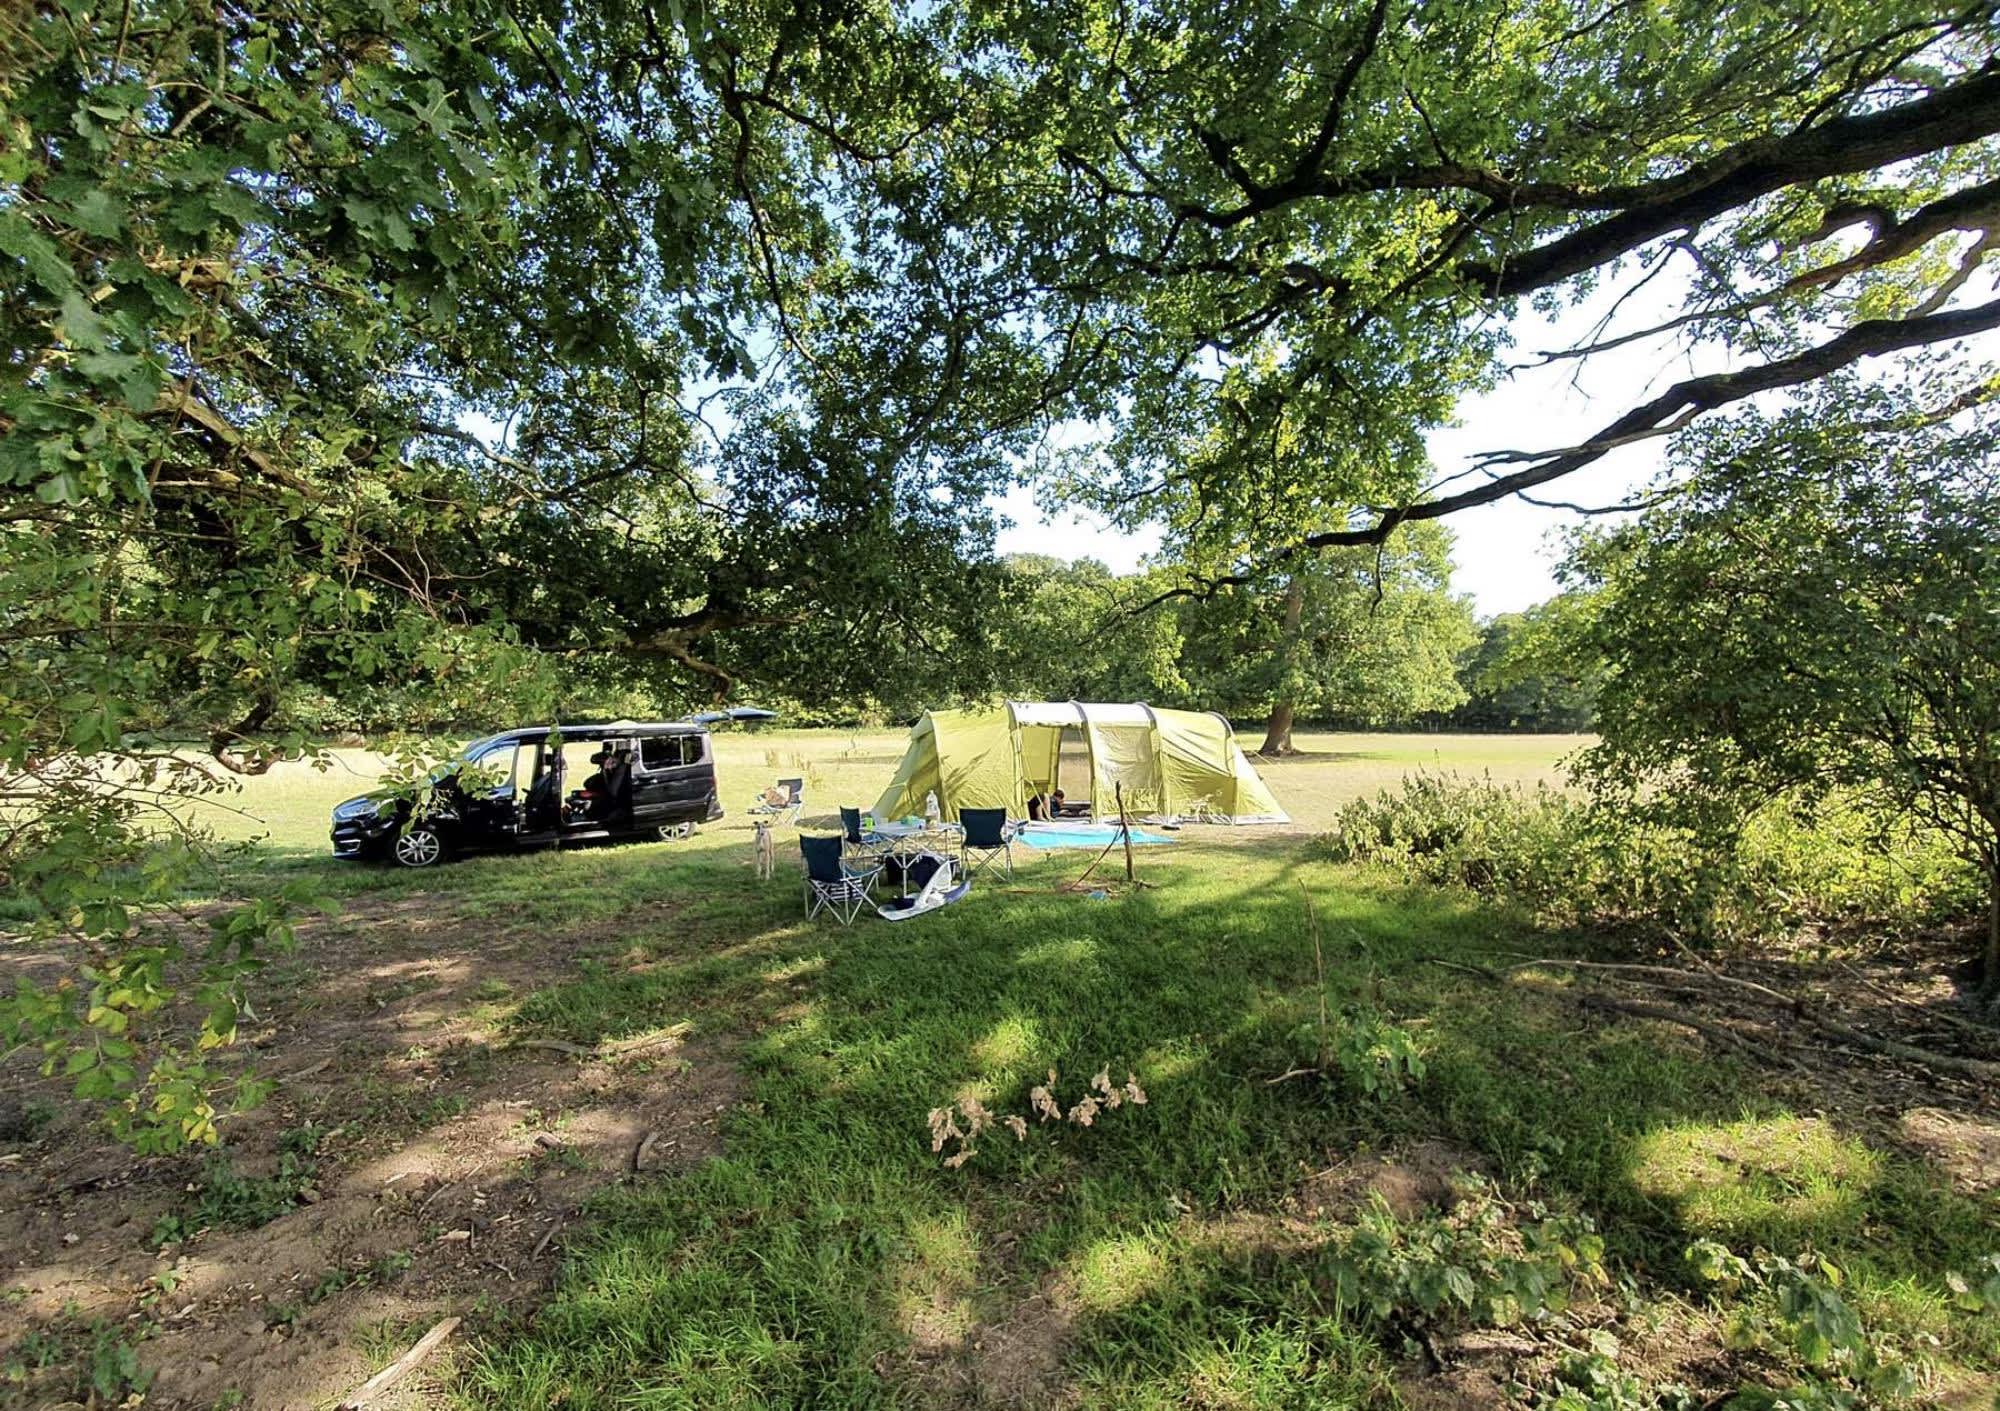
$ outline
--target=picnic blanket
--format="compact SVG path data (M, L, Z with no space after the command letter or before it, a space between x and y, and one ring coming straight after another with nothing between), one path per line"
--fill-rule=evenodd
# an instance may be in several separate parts
M1116 824L1063 821L1036 822L1027 823L1017 835L1016 841L1038 849L1088 848L1102 848L1116 839L1120 830ZM1130 839L1134 845L1174 843L1175 839L1133 828Z

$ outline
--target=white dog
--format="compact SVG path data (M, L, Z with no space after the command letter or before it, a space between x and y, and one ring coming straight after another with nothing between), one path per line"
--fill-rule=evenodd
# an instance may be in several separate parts
M759 880L769 880L773 876L774 864L774 838L771 823L761 819L755 824L756 869Z

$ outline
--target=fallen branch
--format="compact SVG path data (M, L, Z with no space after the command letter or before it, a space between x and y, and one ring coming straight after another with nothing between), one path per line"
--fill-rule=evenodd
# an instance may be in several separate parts
M1875 981L1853 966L1843 962L1841 968L1867 988L1892 1003L1920 1014L1923 1018L1947 1024L1962 1031L1993 1038L2000 1038L2000 1028L1988 1023L1982 1023L1934 1005L1925 1005L1899 995Z
M551 1051L590 1061L619 1059L678 1041L689 1032L691 1024L682 1023L660 1033L633 1040L619 1041L588 1047L554 1039L517 1039L510 1047Z
M1986 1082L2000 1081L2000 1062L1940 1053L1918 1046L1872 1035L1825 1016L1800 996L1789 995L1758 983L1734 978L1712 970L1691 971L1665 966L1543 958L1528 960L1496 972L1428 955L1425 961L1502 982L1510 975L1538 968L1565 968L1659 978L1694 988L1702 981L1715 982L1781 1007L1806 1024L1831 1037L1883 1055ZM1587 1007L1612 1010L1673 1023L1702 1032L1749 1051L1759 1058L1774 1057L1748 1045L1744 1036L1733 1029L1662 1006L1613 999L1598 995L1579 995L1574 997Z
M436 1325L402 1356L371 1378L339 1404L339 1411L358 1411L399 1383L436 1350L455 1331L461 1320L454 1316L445 1319Z
M1669 966L1550 958L1534 958L1508 967L1500 974L1509 975L1528 970L1564 968L1655 976L1689 984L1711 981L1746 991L1802 1014L1805 1002L1802 997L1790 995L1755 982L1738 979L1713 970L1691 971Z
M1781 1064L1801 1072L1803 1067L1790 1058L1753 1044L1748 1037L1726 1025L1696 1017L1668 1006L1591 994L1576 996L1578 1002L1585 1008L1669 1023L1695 1031L1729 1046L1755 1059Z
M1494 983L1502 983L1504 978L1500 973L1482 966L1454 961L1434 956L1423 956L1422 960L1430 964L1462 973L1470 974Z
M1877 1037L1817 1014L1807 1014L1806 1022L1830 1036L1879 1053L1939 1070L1959 1074L1988 1083L2000 1081L2000 1063L1935 1052L1924 1048Z
M633 1040L616 1042L599 1046L595 1056L605 1058L621 1058L677 1042L684 1038L693 1026L689 1023L683 1022L659 1033Z

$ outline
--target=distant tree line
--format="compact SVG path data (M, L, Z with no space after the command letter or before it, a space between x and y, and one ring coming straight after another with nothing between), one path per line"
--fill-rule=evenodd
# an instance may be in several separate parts
M934 669L913 671L903 689L850 698L779 702L791 723L899 722L930 708L1002 699L1143 700L1158 706L1219 711L1240 724L1249 746L1285 753L1295 726L1574 732L1589 729L1594 718L1595 675L1578 661L1567 628L1579 615L1580 599L1569 596L1482 622L1449 583L1450 533L1437 525L1417 525L1380 553L1359 549L1325 554L1284 573L1198 595L1175 594L1185 568L1164 562L1122 575L1096 559L1027 554L1006 555L989 599L962 619L930 628L926 643L938 654Z

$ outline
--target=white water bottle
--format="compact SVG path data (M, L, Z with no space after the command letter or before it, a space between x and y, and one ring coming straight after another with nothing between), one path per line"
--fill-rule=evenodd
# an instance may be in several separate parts
M934 789L927 792L925 803L925 815L927 826L934 828L938 825L940 817L940 809L938 799Z

